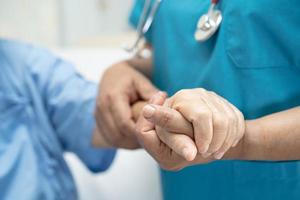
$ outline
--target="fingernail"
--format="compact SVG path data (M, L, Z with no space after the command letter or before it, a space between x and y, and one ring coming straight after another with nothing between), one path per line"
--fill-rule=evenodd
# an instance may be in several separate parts
M188 148L187 147L183 149L182 154L187 161L192 161L194 158L193 151L192 151Z
M155 108L154 107L150 105L146 105L143 110L143 116L146 118L151 118L153 116L155 112Z
M218 160L219 160L224 156L225 152L220 152L215 154L214 153L214 158Z

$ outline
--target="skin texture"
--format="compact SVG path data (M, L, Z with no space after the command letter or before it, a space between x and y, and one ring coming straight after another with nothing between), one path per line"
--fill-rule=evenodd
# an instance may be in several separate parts
M199 156L195 158L189 157L189 156L185 158L184 152L181 156L177 153L170 147L163 142L159 137L159 135L166 135L166 139L172 143L178 145L184 149L187 146L194 146L194 154L197 155L197 149L190 136L183 134L178 134L168 133L162 129L157 132L156 128L154 123L150 122L142 115L141 115L138 121L137 126L137 132L138 132L137 136L141 144L155 160L159 163L162 168L169 170L179 170L185 167L198 163L207 163L211 161L210 159ZM151 99L149 103L156 105L161 106L163 105L166 98L166 95L163 93L158 93ZM182 116L181 120L181 123L186 123L182 120L186 120Z
M254 120L249 120L245 121L245 132L244 136L236 146L229 149L224 155L223 160L248 160L275 161L298 160L300 159L299 149L300 145L300 128L299 124L300 112L300 107L270 115ZM183 140L181 134L193 138L194 132L192 124L180 113L176 110L166 106L161 103L164 97L155 96L148 105L155 106L155 111L150 120L147 111L145 111L146 106L143 110L143 115L139 118L138 127L139 137L141 142L145 148L156 160L160 164L162 168L169 170L179 170L185 167L197 164L205 164L216 159L212 156L205 158L198 153L193 160L188 156L184 156L184 148L194 149L193 145ZM164 139L160 138L163 134Z
M120 147L132 149L143 146L163 168L171 170L178 170L191 165L208 163L216 159L259 160L279 161L292 160L299 160L300 136L300 107L295 108L253 120L243 120L240 112L224 99L216 94L200 89L181 91L166 101L166 95L162 93L157 94L153 97L157 90L147 78L151 77L152 64L150 60L134 60L119 63L113 66L105 73L100 86L100 92L97 104L96 117L99 126L95 131L93 143L99 147ZM140 101L150 101L140 114L143 104L135 105ZM153 115L149 115L149 106L155 110ZM216 113L219 113L217 123L214 122ZM206 110L205 115L202 110ZM138 118L138 123L134 122ZM216 126L213 124L222 124Z
M92 142L93 146L97 147L106 148L112 148L113 146L107 142L103 135L98 128L98 126L97 125L94 131ZM141 101L132 105L131 110L133 118L134 124L139 119L141 112L143 108L143 107L147 105L147 102L143 101ZM136 136L134 139L136 140Z
M130 64L126 61L123 62L118 63L110 67L104 74L100 84L95 115L98 126L96 132L101 132L107 144L113 147L131 149L140 148L139 144L136 139L135 134L135 124L133 118L133 114L130 106L139 101L147 101L158 91L151 83L147 77L137 70ZM137 62L136 60L132 60L133 64Z
M225 99L212 92L197 88L199 89L182 90L177 93L166 101L165 106L176 110L180 112L184 118L188 120L192 126L194 131L192 138L195 142L199 153L204 157L212 156L217 159L221 159L226 152L232 147L236 146L243 136L245 131L245 121L242 113ZM166 108L163 117L158 122L150 120L156 118L151 118L154 111L155 105L150 105L144 108L144 116L152 122L157 123L163 122L159 125L163 128L169 128L164 124L168 123L168 113ZM189 154L189 149L186 148L184 153ZM175 130L168 130L176 133L182 133ZM191 149L191 154L193 154L194 149Z
M296 107L288 110L272 114L255 120L248 121L246 125L246 133L244 137L245 142L243 149L243 159L250 160L266 160L275 161L296 160L300 160L300 155L299 151L300 147L300 107Z

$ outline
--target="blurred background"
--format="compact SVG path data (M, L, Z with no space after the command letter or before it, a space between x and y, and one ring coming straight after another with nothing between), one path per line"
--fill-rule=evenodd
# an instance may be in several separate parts
M0 38L6 38L15 39L36 44L36 45L50 48L53 52L66 59L74 63L78 71L90 80L98 82L104 70L110 65L120 60L128 58L130 56L121 49L121 46L133 40L135 33L128 24L128 16L135 0L0 0ZM120 150L111 168L105 173L96 175L89 172L72 153L67 153L66 158L74 176L79 192L80 199L87 200L101 199L102 200L117 200L121 199L140 200L157 200L161 199L161 193L159 175L158 169L156 164L143 150L133 151Z
M116 45L123 41L123 37L132 37L132 31L127 22L128 16L134 0L0 0L0 37L16 38L50 47L60 47L81 46L85 47L103 45Z

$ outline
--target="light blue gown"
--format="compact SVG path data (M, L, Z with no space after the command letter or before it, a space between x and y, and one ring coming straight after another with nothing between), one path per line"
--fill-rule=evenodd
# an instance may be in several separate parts
M44 199L55 200L69 200L77 199L76 187L69 169L63 157L63 152L73 152L82 160L91 171L96 172L104 171L110 166L115 154L115 150L103 149L95 149L91 147L91 136L95 125L93 114L97 88L95 84L87 81L77 74L72 65L58 58L47 51L33 46L5 40L0 40L0 200L40 200Z
M152 44L154 52L154 83L161 89L166 91L171 95L180 89L201 87L211 90L224 97L240 109L247 119L252 119L300 105L300 0L220 0L219 8L223 13L224 20L219 30L210 40L203 43L197 42L194 38L197 22L200 16L207 12L211 0L163 0L156 16L152 27L146 38ZM196 199L215 200L300 200L300 162L267 162L221 161L210 164L191 167L175 173L162 170L162 183L165 200L192 200ZM136 24L139 17L144 0L137 0L130 21Z

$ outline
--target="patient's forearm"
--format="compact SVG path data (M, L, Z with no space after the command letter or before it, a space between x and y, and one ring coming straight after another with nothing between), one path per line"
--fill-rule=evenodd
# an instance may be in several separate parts
M245 136L243 140L237 147L232 149L224 158L227 159L254 160L267 160L272 161L295 160L300 160L300 107L299 107L282 112L277 113L255 120L247 121L247 125Z

